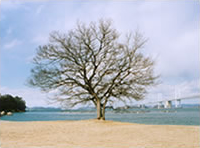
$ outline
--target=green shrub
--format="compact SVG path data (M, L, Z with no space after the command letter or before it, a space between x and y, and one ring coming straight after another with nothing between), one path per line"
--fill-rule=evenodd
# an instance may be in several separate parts
M26 103L25 102L22 98L17 96L15 97L12 96L7 94L8 95L4 95L0 96L0 111L11 112L18 112L25 111L26 107Z

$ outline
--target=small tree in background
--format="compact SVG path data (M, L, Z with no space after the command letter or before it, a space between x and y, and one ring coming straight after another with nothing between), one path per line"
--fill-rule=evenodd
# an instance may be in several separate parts
M146 42L142 35L137 32L127 35L126 39L123 43L119 38L119 35L112 25L111 21L107 20L100 20L98 24L91 22L88 26L79 22L76 27L76 28L66 33L54 32L50 34L49 43L38 48L34 61L35 66L31 71L32 74L29 80L29 84L40 88L44 91L56 90L56 96L54 96L54 100L58 101L67 105L74 106L78 104L86 104L91 101L97 108L97 119L105 119L105 108L108 103L111 104L119 100L124 102L131 99L142 100L147 92L147 87L153 85L157 77L153 74L154 63L149 57L145 57L140 51Z

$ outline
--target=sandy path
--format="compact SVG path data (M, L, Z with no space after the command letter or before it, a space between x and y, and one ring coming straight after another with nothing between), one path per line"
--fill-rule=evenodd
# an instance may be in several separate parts
M165 125L149 125L126 123L107 121L87 120L81 121L56 121L34 122L16 122L0 121L0 139L2 148L17 148L40 147L49 148L53 147L60 148L99 148L119 148L117 147L125 148L129 148L133 147L140 148L200 148L200 127L196 126L187 126Z

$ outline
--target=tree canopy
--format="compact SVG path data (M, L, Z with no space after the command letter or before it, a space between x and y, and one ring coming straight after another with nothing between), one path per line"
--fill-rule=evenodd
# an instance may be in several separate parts
M25 111L26 107L26 103L25 102L22 98L17 96L15 97L12 96L7 94L8 95L4 95L0 96L0 111L11 112L9 111L14 112L18 112Z
M56 92L56 96L54 96L54 100L58 101L67 105L73 106L81 103L84 104L91 102L97 107L97 119L105 119L105 108L107 104L111 105L115 102L120 100L124 102L131 99L139 100L143 99L147 92L147 87L154 84L157 77L154 73L154 61L149 57L145 57L141 50L144 46L147 40L138 32L127 34L125 38L120 38L120 34L113 28L111 20L100 20L98 23L92 22L88 25L81 23L77 23L77 27L65 33L55 31L50 34L49 43L38 47L36 57L35 55L34 62L35 66L31 71L31 76L29 80L29 84L40 88L44 91L50 91L54 90Z

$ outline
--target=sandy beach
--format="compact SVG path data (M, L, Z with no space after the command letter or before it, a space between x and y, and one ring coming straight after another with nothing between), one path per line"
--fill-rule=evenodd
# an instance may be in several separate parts
M20 122L0 121L0 134L1 148L33 148L37 147L48 148L65 148L63 147L72 148L200 148L200 126L189 126L167 125L148 125L128 123L109 121L87 120L83 120L81 121L60 121Z

